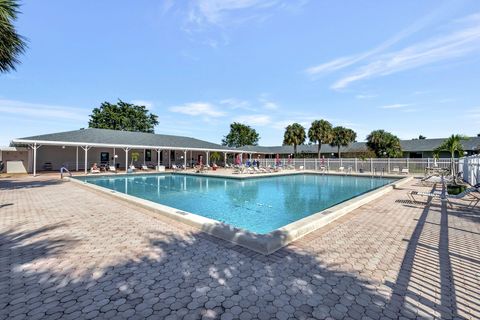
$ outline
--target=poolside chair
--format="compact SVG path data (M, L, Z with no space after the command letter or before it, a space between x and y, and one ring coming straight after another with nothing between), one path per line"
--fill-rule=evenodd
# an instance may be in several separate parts
M345 169L342 165L340 168L339 166L338 172L342 173L345 172Z
M173 164L171 167L172 170L174 171L178 171L179 169L176 164Z
M395 166L394 168L393 166L392 173L396 174L399 174L400 172L400 168Z
M408 175L409 173L409 169L407 168L402 168L401 170L401 174L405 174Z
M112 165L108 167L108 171L109 171L117 173L116 167Z
M414 196L415 195L423 196L432 197L432 199L440 199L441 201L445 201L452 207L454 206L450 200L453 199L468 201L469 202L466 208L469 209L475 208L480 202L480 190L477 186L473 186L456 195L444 194L441 192L436 191L432 192L422 192L412 191L407 194L410 199L414 202L417 202Z
M146 165L142 165L141 168L141 170L145 171L149 171L149 169Z

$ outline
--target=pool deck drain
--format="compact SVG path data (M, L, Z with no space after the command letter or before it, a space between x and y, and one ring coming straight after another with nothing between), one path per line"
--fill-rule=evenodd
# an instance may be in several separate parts
M189 225L211 235L230 242L234 244L239 245L264 255L268 255L276 251L294 241L330 223L356 209L409 182L414 177L405 177L401 179L353 198L301 219L275 230L265 234L259 234L195 214L146 200L82 181L75 179L70 179L75 183L112 196L136 205L172 219ZM291 174L307 173L308 174L316 174L313 172L305 171L293 172ZM252 175L251 178L256 178L258 175ZM221 178L224 176L216 176Z

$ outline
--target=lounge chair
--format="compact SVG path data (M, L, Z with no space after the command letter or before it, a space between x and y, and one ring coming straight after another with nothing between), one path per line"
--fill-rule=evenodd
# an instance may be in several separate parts
M141 168L141 170L145 171L149 171L149 169L146 165L142 165Z
M400 168L398 167L393 167L392 172L392 173L397 174L401 173L400 172Z
M407 168L402 168L401 170L401 174L405 174L408 175L409 173L409 169Z
M339 166L338 172L342 173L345 172L345 169L342 165L340 168Z
M445 201L452 207L454 206L450 200L453 199L468 201L467 209L475 208L480 202L480 191L479 186L475 186L468 188L461 193L455 195L451 195L447 193L444 194L441 192L436 191L432 192L422 192L412 191L408 193L408 197L414 202L416 202L415 195L423 196L432 197L432 199L440 199L441 201Z
M109 171L117 173L116 167L114 166L109 166L108 168L108 172Z

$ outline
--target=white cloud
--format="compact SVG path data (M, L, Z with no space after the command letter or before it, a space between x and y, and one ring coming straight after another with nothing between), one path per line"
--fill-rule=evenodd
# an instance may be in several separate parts
M378 108L385 109L397 109L406 107L412 105L410 104L404 104L396 103L398 104L393 104L381 106Z
M10 114L16 116L47 119L56 119L78 121L87 121L89 112L85 109L63 106L42 104L13 100L0 99L0 114Z
M195 1L190 1L189 6L188 18L189 22L199 25L208 24L217 25L221 25L227 22L232 22L232 13L243 13L241 20L249 20L252 18L261 18L260 13L266 14L265 10L272 9L291 9L296 6L292 5L292 0L210 0L193 0ZM305 1L293 1L299 6L304 5Z
M359 94L354 97L357 99L369 99L374 98L379 96L376 94Z
M270 115L257 114L255 115L247 115L239 116L235 118L234 119L235 122L239 122L241 123L256 126L254 125L263 126L270 124L272 122Z
M480 51L480 16L474 15L468 18L469 25L464 27L459 30L446 35L433 38L420 42L397 51L378 56L369 63L360 67L352 73L340 79L332 85L332 89L342 89L354 82L375 77L384 76L403 71L446 60L462 57L468 54Z
M170 107L169 109L171 112L180 113L192 116L199 116L220 117L227 115L224 111L217 110L215 106L209 103L201 102L193 102L191 103L187 103L183 105Z
M254 109L250 107L250 102L245 100L241 100L234 98L227 98L229 99L224 99L219 102L222 105L226 106L231 109L234 110L239 109L250 110L254 110Z
M132 100L131 103L137 105L141 106L145 106L148 110L152 110L154 107L154 103L150 101L144 100Z
M389 39L372 49L362 53L341 57L325 63L310 67L305 70L306 73L313 76L317 76L345 68L360 62L382 52L424 28L434 20L438 16L447 10L447 6L451 4L444 4L429 14L425 16Z

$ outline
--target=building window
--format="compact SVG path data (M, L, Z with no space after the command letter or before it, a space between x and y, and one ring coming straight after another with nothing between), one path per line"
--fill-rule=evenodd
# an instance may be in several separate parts
M101 152L100 155L100 163L103 164L108 163L109 161L109 153L107 152Z

